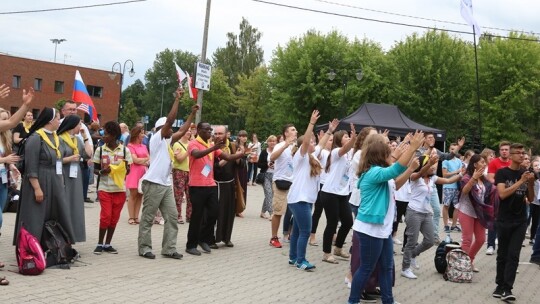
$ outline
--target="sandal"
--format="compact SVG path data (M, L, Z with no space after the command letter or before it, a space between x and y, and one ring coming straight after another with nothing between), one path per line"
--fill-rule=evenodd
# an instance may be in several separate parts
M0 277L0 286L5 286L9 285L9 281L4 277Z
M135 224L139 224L140 222L138 218L134 218L134 220Z
M132 225L136 225L135 219L133 218L129 218L128 223L128 224Z
M340 263L336 260L332 254L326 254L324 256L323 254L323 258L322 261L332 264L336 264Z
M4 268L5 266L6 265L2 262L0 262L0 268Z
M318 241L315 241L311 242L313 241L309 241L309 245L312 246L318 246L320 245L316 242Z

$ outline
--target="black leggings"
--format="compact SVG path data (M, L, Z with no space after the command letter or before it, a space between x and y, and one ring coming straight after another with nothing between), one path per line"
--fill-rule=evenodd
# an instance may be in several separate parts
M407 207L408 206L408 202L396 200L397 213L396 220L397 221L393 222L392 234L396 233L397 232L399 223L403 216L404 217L405 216Z
M320 197L321 197L321 191L319 191L314 206L314 211L312 217L312 225L311 234L315 234L317 230L319 221L321 216L324 209L323 207L323 203ZM321 183L320 187L321 189L323 185Z
M338 195L321 191L320 192L321 199L323 202L323 206L327 221L327 225L324 232L323 239L323 252L327 253L331 253L332 242L333 236L337 229L338 221L341 221L341 226L337 234L335 245L338 248L342 248L349 231L353 224L352 212L348 201L349 197L348 195Z

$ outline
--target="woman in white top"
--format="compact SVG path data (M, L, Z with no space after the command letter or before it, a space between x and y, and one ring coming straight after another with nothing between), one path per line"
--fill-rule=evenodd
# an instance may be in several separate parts
M305 257L308 240L311 229L311 214L312 206L317 197L317 192L319 185L319 176L322 170L320 163L313 154L316 150L320 151L325 144L336 125L330 125L329 131L323 136L317 148L315 148L315 139L313 136L313 128L319 117L319 112L314 110L305 134L296 140L299 148L294 154L293 161L294 172L292 184L287 196L288 206L294 216L293 227L291 235L289 255L289 265L295 265L299 269L310 271L316 267L307 261Z
M351 138L345 130L338 131L334 133L333 148L328 158L325 170L328 175L325 183L321 191L321 196L327 221L327 225L324 232L323 239L323 261L334 264L338 263L331 252L333 236L337 229L338 220L342 223L337 235L335 243L334 255L338 256L344 259L348 259L350 255L342 249L344 242L353 223L350 205L348 201L349 193L349 177L348 173L352 156L349 152L353 146L356 139L356 134L353 123L351 125Z
M530 206L530 217L531 221L530 234L530 239L529 244L534 246L534 241L536 234L540 216L540 200L539 202L540 195L539 191L540 187L540 180L536 179L534 184L535 196L534 201L530 203L529 208ZM533 170L537 176L540 174L540 159L537 157L533 157L532 166Z
M493 218L486 218L481 210L481 206L487 204L492 206L491 201L489 201L492 191L495 191L495 186L485 179L483 174L487 165L484 158L477 153L470 158L466 173L460 182L461 194L456 208L460 211L459 218L462 230L462 248L469 256L473 262L476 255L483 245L486 238L485 232L488 225L492 227L493 223ZM473 271L478 272L477 268L473 267Z
M261 153L261 144L258 140L257 134L253 132L252 137L252 141L248 145L248 149L251 149L250 156L249 154L248 161L248 173L247 178L248 186L250 181L251 179L251 184L252 186L256 186L255 179L256 181L257 171L257 164L259 156Z
M275 135L271 135L266 139L267 148L261 151L257 166L261 169L261 173L264 174L264 180L263 184L264 198L260 216L261 218L268 219L272 214L272 198L273 194L272 187L272 180L274 169L274 163L269 160L269 155L271 155L275 146L277 143L277 138ZM268 211L269 216L265 215Z
M418 277L412 271L411 266L417 269L419 268L415 258L421 253L427 250L433 246L435 242L435 236L433 224L433 210L430 203L434 189L433 184L446 184L458 182L461 177L461 173L450 178L441 178L435 175L437 168L438 158L436 155L429 158L425 155L420 156L420 165L424 167L417 172L413 173L410 178L410 185L411 191L409 203L406 212L405 220L406 226L406 235L407 239L404 250L401 275L410 279L415 279ZM421 243L417 243L420 232L424 237Z

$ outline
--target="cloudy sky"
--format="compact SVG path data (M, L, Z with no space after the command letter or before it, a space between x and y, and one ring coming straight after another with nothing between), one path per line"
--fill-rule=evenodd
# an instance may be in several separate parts
M110 70L114 63L130 59L134 62L136 74L133 78L126 77L124 88L136 79L144 79L144 72L152 66L155 55L166 48L185 50L200 55L207 0L149 0L118 5L79 9L32 13L12 13L22 11L39 10L120 2L127 0L57 0L53 1L23 0L19 1L3 1L0 10L0 53L49 61L53 61L55 45L49 40L55 38L68 40L58 45L57 62L106 70ZM386 49L414 32L424 32L424 29L363 20L277 6L250 0L212 0L211 7L207 57L211 57L216 48L225 45L227 32L237 32L242 16L263 33L260 43L264 50L266 63L272 58L272 51L279 45L283 46L293 37L297 37L311 29L325 33L334 29L351 38L367 38L378 42ZM264 0L269 2L357 17L463 31L471 31L459 14L460 0L283 0ZM473 0L475 18L483 30L506 36L506 31L488 28L512 29L529 32L540 33L540 0ZM472 40L472 35L455 34L464 39Z

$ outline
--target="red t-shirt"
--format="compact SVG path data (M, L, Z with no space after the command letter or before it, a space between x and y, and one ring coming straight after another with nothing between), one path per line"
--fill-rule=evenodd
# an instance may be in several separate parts
M505 167L509 167L511 163L511 161L509 158L507 161L503 161L498 157L496 158L494 158L488 165L488 173L492 173L494 174L500 169Z
M204 150L208 148L196 140L191 140L188 145L189 164L190 168L189 173L189 186L206 187L216 186L216 183L214 179L214 172L213 168L214 162L213 163L214 157L218 157L221 155L222 151L218 149L208 154L203 157L197 159L194 157L192 155L193 150ZM212 156L212 159L209 157Z

